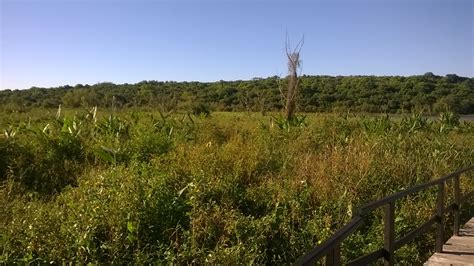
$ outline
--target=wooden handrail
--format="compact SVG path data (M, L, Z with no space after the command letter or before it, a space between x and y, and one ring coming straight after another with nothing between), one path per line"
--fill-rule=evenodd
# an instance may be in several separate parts
M367 204L361 207L355 214L350 222L336 232L328 239L320 245L316 246L298 259L294 265L312 265L319 260L326 256L326 265L337 265L341 264L341 258L340 249L342 241L346 238L362 225L367 214L384 205L384 247L376 251L358 258L348 263L350 265L365 265L384 257L384 265L394 265L395 260L394 253L399 248L413 240L418 236L425 233L435 224L437 225L436 236L436 244L435 248L436 252L442 252L442 248L444 241L443 235L444 229L444 214L447 212L452 212L454 217L453 235L458 235L459 231L460 215L460 205L469 197L474 195L474 190L463 197L460 194L460 174L474 170L474 165L472 165L449 174L437 179L399 192ZM426 222L399 239L395 239L395 230L394 226L395 214L395 201L403 197L422 191L434 186L438 186L438 193L436 207L436 214ZM450 204L446 207L444 205L446 181L454 179L454 203Z
M363 218L359 216L354 218L347 224L339 230L334 234L326 241L300 258L301 264L304 265L310 265L329 253L335 248L349 235L359 227L363 224Z

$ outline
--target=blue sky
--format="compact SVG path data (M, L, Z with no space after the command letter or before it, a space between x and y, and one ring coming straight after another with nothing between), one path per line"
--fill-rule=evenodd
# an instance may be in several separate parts
M304 33L305 39L301 54L304 74L313 75L413 75L431 72L440 75L451 73L474 77L473 39L474 9L472 0L427 0L293 1L231 1L171 1L65 0L61 1L17 0L1 0L1 18L0 89L23 89L33 86L44 87L81 84L93 84L98 82L133 83L145 80L208 81L245 79L287 74L284 51L285 33L288 32L292 43L297 43Z

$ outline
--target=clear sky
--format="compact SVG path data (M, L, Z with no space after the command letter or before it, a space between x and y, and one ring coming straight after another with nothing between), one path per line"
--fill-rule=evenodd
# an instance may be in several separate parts
M440 75L451 73L470 77L474 76L473 39L474 9L472 0L434 0L286 1L242 0L206 1L94 0L1 0L1 18L0 89L24 89L32 86L45 87L64 85L87 84L108 81L116 83L133 83L145 80L207 81L247 79L287 74L284 50L285 32L289 33L292 43L296 44L304 33L305 41L301 54L304 75L415 75L430 72Z

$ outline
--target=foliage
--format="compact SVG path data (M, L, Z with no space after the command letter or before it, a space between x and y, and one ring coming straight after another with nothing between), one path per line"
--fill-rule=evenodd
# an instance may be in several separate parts
M298 117L293 121L250 113L213 113L212 117L201 119L188 113L147 112L139 109L127 112L79 111L65 108L59 115L44 110L12 116L5 113L0 116L0 167L0 226L1 264L19 263L144 264L284 264L292 262L316 244L322 242L351 218L353 212L362 204L431 179L473 163L474 127L470 121L461 123L449 114L443 114L441 120L429 120L417 113L401 118L385 116L335 115L310 115ZM411 196L397 204L397 235L408 232L433 214L436 198L434 190ZM343 243L344 262L382 246L382 210L372 214L362 228ZM421 263L434 245L432 235L427 235L396 252L400 264ZM473 189L474 185L467 176L463 176L463 187Z
M307 125L305 121L306 120L306 116L305 115L299 116L292 116L292 118L288 119L287 118L280 115L279 117L272 116L273 119L278 128L285 130L289 132L292 128L300 128Z
M202 103L198 103L198 104L193 105L192 110L193 114L202 116L206 117L210 115L210 111L208 106L206 104Z
M441 123L440 132L448 131L454 129L460 125L460 119L459 115L449 111L447 112L440 113L439 117L440 125Z
M258 111L264 113L268 111L280 111L283 107L279 88L288 84L288 78L281 80L276 76L263 79L209 82L172 82L144 81L134 84L124 84L102 83L87 85L64 86L46 89L34 87L27 90L8 90L0 91L0 109L10 113L25 112L34 107L56 108L60 103L67 107L78 108L95 107L108 108L112 107L118 109L139 107L156 108L164 112L180 110L207 114L206 110L225 111ZM298 105L299 111L310 112L332 112L401 113L422 112L432 114L450 111L463 114L474 114L474 78L462 77L452 74L444 76L424 75L406 77L402 76L313 76L303 75L298 78L298 88L299 94Z

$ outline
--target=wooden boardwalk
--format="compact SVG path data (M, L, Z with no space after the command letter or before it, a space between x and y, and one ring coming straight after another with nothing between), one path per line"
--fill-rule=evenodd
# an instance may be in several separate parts
M459 236L452 236L443 246L443 253L436 253L423 265L474 265L474 216L461 228L459 232Z

